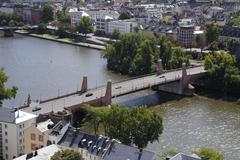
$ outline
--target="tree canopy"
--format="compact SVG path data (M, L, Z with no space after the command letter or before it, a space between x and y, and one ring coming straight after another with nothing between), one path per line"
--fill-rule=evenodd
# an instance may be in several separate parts
M8 99L15 98L18 88L15 86L14 86L11 88L7 88L6 89L5 84L8 80L8 76L5 73L3 68L0 68L0 105L4 99Z
M51 158L51 160L84 160L82 156L79 152L74 150L66 149L67 150L62 150L55 153Z
M234 56L223 51L219 52L217 52L206 56L204 66L205 64L205 69L209 70L209 81L207 82L211 83L209 84L223 91L231 93L238 94L240 93L240 69L238 68L235 56Z
M85 35L89 33L92 33L93 32L93 28L90 17L84 16L83 16L77 26L77 28L78 32L83 34Z
M18 13L11 14L3 13L5 12L0 12L0 26L20 26L24 24L24 20L22 15Z
M240 26L240 18L238 17L236 18L234 18L227 21L226 25L233 26Z
M96 133L100 124L103 125L104 130L105 134L111 138L119 139L123 144L130 145L134 144L140 148L145 148L149 142L152 142L159 139L158 138L163 131L162 118L160 115L156 113L151 111L144 107L138 107L129 109L129 108L121 106L113 106L110 108L97 110L93 108L89 110L90 120L88 118L88 122L90 122L95 129L95 133Z
M50 5L48 4L44 6L42 12L42 21L45 23L47 23L53 20L54 18L54 8Z
M131 17L131 15L127 12L122 12L119 17L118 19L121 20L130 19Z
M156 38L153 34L139 33L127 33L125 34L121 34L119 40L111 44L107 45L105 51L104 49L103 55L107 60L107 67L111 70L124 74L137 75L141 75L151 73L156 71L156 65L159 58L163 59L163 64L165 69L170 69L182 67L181 66L184 61L188 66L190 57L186 55L185 51L179 47L175 47L170 41L165 38L161 37L162 38Z
M193 152L198 155L201 159L202 160L222 160L224 158L224 154L216 151L212 149L204 147L200 148L197 150Z
M212 43L213 41L217 41L218 39L218 37L220 29L218 25L213 23L210 23L206 25L206 39L208 44Z

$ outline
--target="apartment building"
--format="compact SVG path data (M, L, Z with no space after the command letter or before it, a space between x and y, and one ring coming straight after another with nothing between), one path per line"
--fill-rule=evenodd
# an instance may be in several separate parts
M30 127L36 123L36 118L37 116L32 114L21 111L15 109L11 109L6 107L0 107L0 159L5 160L10 160L20 155L24 154L24 147L25 149L24 141L25 141L24 137L24 133L26 129Z
M49 119L45 121L37 124L35 125L33 125L25 130L24 139L27 139L24 144L25 144L25 148L24 153L28 154L40 148L47 146L47 141L48 143L49 136L48 136L51 131L50 126L55 124Z
M107 27L105 31L107 33L111 33L115 30L117 30L121 33L126 33L133 32L135 27L137 27L138 26L136 21L134 20L128 19L130 20L123 20L111 21L107 22Z

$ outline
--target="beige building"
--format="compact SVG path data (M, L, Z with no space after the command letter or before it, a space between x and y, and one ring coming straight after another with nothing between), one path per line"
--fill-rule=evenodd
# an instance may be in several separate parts
M52 125L53 123L50 119L49 120L39 123L36 125L34 125L25 130L24 139L28 140L26 141L25 142L25 148L24 153L28 154L29 153L43 147L47 146L48 138L49 140L48 136L51 130L49 128L48 130L48 125Z

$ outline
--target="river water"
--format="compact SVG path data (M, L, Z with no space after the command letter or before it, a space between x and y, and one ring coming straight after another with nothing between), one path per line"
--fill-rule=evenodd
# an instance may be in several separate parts
M106 61L101 56L100 51L53 42L24 36L17 35L13 38L0 38L0 67L4 67L10 79L6 86L17 85L19 89L16 99L4 102L4 104L13 107L23 104L29 93L33 99L44 99L75 91L80 88L83 75L88 75L89 85L90 88L105 84L107 80L118 81L127 77L114 74L106 70ZM169 95L162 93L157 93L147 90L133 94L114 99L114 103L121 103L127 105L149 104L154 105L150 108L158 112L162 113L164 126L163 134L159 137L159 141L149 144L147 148L161 154L166 151L173 149L186 153L190 153L195 149L202 146L213 148L225 153L226 160L240 160L240 102L209 98L202 96L196 96L189 98ZM166 100L165 103L162 99Z

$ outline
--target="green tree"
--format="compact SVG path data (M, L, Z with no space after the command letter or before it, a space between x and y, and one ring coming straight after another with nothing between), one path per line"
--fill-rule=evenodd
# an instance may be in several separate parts
M240 71L238 67L237 66L236 57L232 55L222 51L209 55L208 54L205 58L204 66L205 64L205 69L209 70L207 84L208 82L210 86L222 91L231 93L238 94L240 93Z
M38 25L37 32L39 34L44 34L47 30L47 25L45 23L41 23Z
M64 26L60 25L58 28L57 32L56 30L56 35L60 37L58 38L64 38L68 36L67 31L66 33L66 28Z
M220 153L212 149L204 147L203 147L193 152L196 154L202 159L200 160L222 160L224 158L224 154L222 153Z
M138 107L131 109L124 107L116 106L112 106L110 109L106 108L103 110L89 110L95 114L91 113L92 120L87 120L93 125L96 134L99 124L103 125L106 136L120 140L123 144L132 145L134 144L140 148L146 147L148 143L158 140L159 135L163 132L162 118L159 114L152 112L144 107Z
M78 32L84 34L86 37L86 34L91 33L93 32L93 28L90 17L84 16L84 18L83 16L77 26L77 28Z
M119 39L120 35L120 31L116 29L114 29L110 36L112 39Z
M66 26L70 25L71 21L71 19L70 15L65 15L63 11L57 11L56 16L57 14L57 19L59 22L61 27L62 26Z
M78 151L66 149L67 150L62 150L55 153L51 158L51 160L84 160L82 156Z
M131 15L127 12L122 12L119 17L118 19L121 20L130 19L131 17Z
M213 23L210 23L206 25L206 39L208 44L213 43L211 42L216 41L218 40L219 30L220 32L219 26Z
M11 88L7 88L6 89L5 84L8 80L8 76L5 73L3 68L0 68L0 106L2 102L2 101L6 99L10 99L15 98L18 88L15 86L14 86Z
M201 50L202 52L202 48L203 49L205 45L205 41L203 37L199 35L197 35L196 38L196 42L197 48L198 46Z
M42 21L45 23L47 23L53 20L54 18L54 8L50 5L48 4L44 6L42 12Z
M226 25L231 26L239 26L240 24L240 18L238 17L236 18L234 18L227 21Z
M179 152L175 150L170 150L166 152L164 152L161 156L161 158L164 160L168 157L170 157L168 156L172 157L178 154Z

